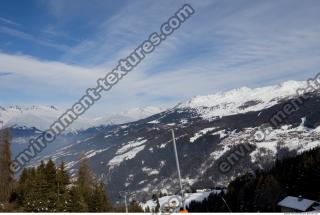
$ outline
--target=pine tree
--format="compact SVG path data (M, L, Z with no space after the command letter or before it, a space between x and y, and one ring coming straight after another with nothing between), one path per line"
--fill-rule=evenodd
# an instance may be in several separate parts
M37 172L36 168L28 168L23 170L22 174L19 181L17 190L18 194L18 199L17 203L19 208L23 211L29 212L36 211L37 204L38 203L34 200L38 198L38 191L37 193L38 187L38 181Z
M107 212L111 210L111 206L107 198L102 184L97 181L96 178L92 172L89 167L88 162L84 157L82 157L80 162L77 182L76 183L76 188L79 193L81 201L81 203L80 207L82 207L82 210L92 212Z
M28 212L107 212L111 211L112 207L107 197L103 184L97 182L85 159L81 159L77 180L73 183L70 182L70 178L66 170L63 160L57 169L54 163L51 159L46 163L42 162L37 168L28 168L24 169L18 182L17 191L18 196L17 201L18 210Z
M70 195L68 191L68 186L70 183L70 178L65 168L65 166L64 161L62 161L56 173L56 178L57 198L57 209L58 211L62 211L64 212L69 210L70 204Z
M88 212L88 207L87 202L86 202L82 193L77 185L74 185L70 190L70 205L68 205L67 210L69 212Z
M94 188L89 206L89 211L92 212L107 212L111 211L112 208L108 200L102 184L101 183L97 183Z
M129 208L130 213L140 213L144 212L144 211L136 200L132 200L130 203Z
M146 213L150 213L151 211L149 206L147 206L144 211Z
M81 162L80 160L78 175L77 184L82 192L85 194L86 194L90 193L90 189L91 191L94 187L94 184L95 180L94 176L89 167L87 159L83 158L81 158Z
M1 131L0 132L0 163L0 209L1 211L1 206L2 204L2 208L9 203L9 200L13 190L14 184L14 175L10 168L11 162L12 164L11 155L11 148L10 150L11 142L11 136L10 131L9 129L5 129Z
M152 194L152 200L155 201L156 201L158 197L157 194L153 193L155 194Z
M269 212L274 212L276 209L277 202L278 202L282 193L281 187L280 186L278 182L273 175L267 175L265 176L260 178L258 181L257 186L256 184L255 198L257 209L258 211Z
M94 188L95 180L94 176L89 167L88 162L86 158L82 157L80 160L78 175L77 181L76 184L78 191L80 194L82 199L84 200L83 203L82 208L83 206L83 210L88 211L89 207L89 202L91 201L90 197L91 198L92 191Z
M160 212L160 205L158 197L157 196L156 203L155 211L156 213Z

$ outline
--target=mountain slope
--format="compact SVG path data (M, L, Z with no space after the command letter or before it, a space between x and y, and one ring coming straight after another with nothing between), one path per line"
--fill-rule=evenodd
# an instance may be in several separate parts
M207 188L219 185L226 186L234 177L253 170L270 166L276 158L291 156L320 145L319 136L320 115L318 111L320 107L320 92L309 93L309 98L294 114L290 115L276 127L271 127L268 122L272 115L282 110L283 105L297 97L295 93L297 89L306 86L306 82L298 82L290 81L279 85L253 89L243 88L213 95L194 98L173 108L140 120L112 127L102 128L90 136L79 138L68 145L42 157L38 157L38 160L53 157L57 162L64 159L72 175L77 167L79 156L83 153L88 159L94 171L107 185L107 189L114 201L120 190L136 192L138 199L163 189L167 189L174 193L178 190L178 184L170 130L175 129L182 176L185 186L192 186L196 188ZM221 162L225 162L234 151L250 148L248 152L243 153L228 172L222 172L219 166ZM253 134L262 129L267 129L271 132L264 141L255 139Z
M252 111L256 111L264 109L272 106L276 104L283 99L287 99L296 95L299 88L303 88L307 87L307 82L303 81L288 81L277 85L258 88L253 89L245 87L240 88L225 92L219 92L215 94L206 96L198 96L189 101L178 105L179 109L190 108L196 110L200 114L202 118L209 119L216 117L231 115Z

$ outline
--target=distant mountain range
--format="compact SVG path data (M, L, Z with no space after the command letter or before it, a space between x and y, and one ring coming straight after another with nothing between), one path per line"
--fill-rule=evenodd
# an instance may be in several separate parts
M161 112L157 109L130 111L119 114L125 118L117 117L115 121L110 117L98 119L100 126L95 126L62 136L51 146L35 160L33 164L50 157L56 161L65 160L71 173L74 174L81 154L87 157L93 170L100 179L107 184L107 189L113 201L117 201L118 191L123 190L134 192L140 199L162 189L170 190L174 194L178 189L176 167L173 153L170 129L174 129L176 134L178 152L180 157L181 173L185 186L191 186L197 188L206 188L226 185L235 177L249 171L270 166L276 159L297 154L320 145L319 136L320 126L320 92L309 93L309 98L298 110L288 117L276 127L272 127L267 123L271 116L281 110L284 105L297 97L296 90L306 86L306 82L289 81L278 85L252 89L248 88L241 88L225 92L221 92L211 95L194 97L189 101L181 103L174 107ZM219 164L227 159L233 151L243 145L250 145L252 150L239 159L228 173L222 173L219 169ZM26 139L38 132L37 128L23 127L13 127L15 152L26 143ZM257 141L252 134L256 131L268 128L271 132L264 141ZM34 111L34 116L47 121L40 111L38 116ZM131 113L141 119L124 120L131 117ZM11 112L4 108L1 112L1 119L5 111ZM99 122L113 122L108 125ZM56 112L56 108L51 108L52 112ZM143 118L144 113L150 116ZM150 114L154 111L159 113Z
M28 107L18 106L0 107L0 120L4 122L4 126L13 127L26 127L30 128L34 127L38 129L43 130L48 129L51 123L58 119L58 118L63 112L63 111L54 106L34 106ZM119 124L138 120L160 112L163 110L157 107L149 107L139 108L133 108L128 110L113 114L106 114L100 117L95 118L91 118L79 117L71 126L68 130L83 130L88 128L93 127L104 125Z

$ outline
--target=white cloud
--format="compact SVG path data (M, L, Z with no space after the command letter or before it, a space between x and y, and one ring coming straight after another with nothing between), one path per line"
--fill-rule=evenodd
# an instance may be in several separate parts
M201 95L245 85L252 86L271 84L290 79L305 79L318 72L318 63L320 59L320 46L319 42L320 30L318 26L320 4L316 1L307 3L299 1L272 1L262 2L242 1L237 2L205 1L190 1L196 10L196 14L187 21L169 38L164 42L134 70L109 92L105 94L103 99L93 109L91 113L137 106L152 105L169 105L196 95ZM64 93L75 98L83 93L87 87L93 87L97 78L102 76L113 68L119 59L125 57L151 33L159 29L160 25L180 7L181 2L151 2L130 2L116 14L102 23L94 38L88 38L75 47L64 53L63 59L68 62L76 62L80 65L91 65L86 67L57 62L42 61L34 58L18 55L0 54L0 68L5 72L11 72L16 75L1 77L0 82L0 89L5 90L11 87L16 87L22 90L28 89L31 95L36 96L47 92L60 95ZM162 101L161 97L170 97L174 100ZM52 97L53 102L57 101L56 95Z
M0 53L0 65L1 71L9 72L12 74L5 78L0 79L1 90L5 90L10 88L22 90L20 92L28 91L36 97L45 93L49 93L48 97L57 93L66 93L77 94L80 89L86 90L84 88L96 83L96 77L104 73L103 71L93 68L92 69L51 61L43 61L29 56L19 55L13 55L2 53Z

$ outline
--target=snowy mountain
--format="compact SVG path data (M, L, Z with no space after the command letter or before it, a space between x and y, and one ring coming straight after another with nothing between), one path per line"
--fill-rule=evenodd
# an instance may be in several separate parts
M25 127L30 128L34 127L38 129L42 130L46 129L64 112L53 106L33 106L29 107L17 106L10 106L8 107L0 107L0 120L4 122L4 126L11 127L15 126L16 127ZM78 117L80 118L73 124L71 129L82 129L94 126L90 121L90 120L82 117Z
M58 162L62 160L66 161L68 168L73 176L76 171L80 155L85 155L97 176L107 184L108 191L113 201L117 201L118 191L123 190L134 192L138 198L142 198L162 189L170 190L174 194L179 189L175 163L172 147L171 129L175 130L183 182L185 187L202 188L225 186L235 177L249 171L270 166L276 158L280 159L287 156L291 156L320 145L320 115L318 111L320 107L320 95L318 91L308 93L308 98L300 108L292 114L288 116L276 126L271 126L268 121L274 114L282 110L283 106L297 97L296 90L306 86L306 82L289 81L278 85L254 89L242 88L212 95L196 97L175 107L140 120L92 130L84 134L80 133L71 137L63 147L57 148L37 158L36 162L51 158ZM220 163L228 160L232 154L239 154L229 172L221 172ZM257 140L253 134L258 131L266 129L271 133L263 140Z
M124 111L114 114L108 114L102 117L98 117L93 120L95 125L117 124L121 124L134 121L145 118L152 115L159 113L165 109L163 109L158 107L146 106L148 107L140 108L134 108Z
M225 92L219 92L211 95L203 96L198 96L186 102L178 104L175 108L178 109L194 109L203 119L211 119L213 118L260 110L270 107L278 103L279 100L289 98L295 96L297 89L305 87L308 82L288 81L281 84L253 89L245 87ZM52 106L37 106L25 107L19 106L1 107L0 105L0 120L3 121L5 126L16 126L35 127L41 130L47 129L64 111ZM96 126L112 124L121 124L138 120L161 112L166 110L158 107L147 106L142 108L134 108L117 113L106 113L100 117L90 118L81 117L72 124L71 130L85 129Z
M278 103L280 100L295 97L299 88L307 88L307 81L288 81L277 85L258 88L253 89L246 87L236 89L225 92L219 92L215 94L204 96L199 96L195 97L189 101L180 104L176 107L180 109L188 108L196 110L196 112L200 114L202 118L207 119L249 112L250 111L256 111L264 109L272 106Z
M34 127L38 129L43 130L49 128L50 124L57 120L60 115L63 114L63 110L61 110L53 106L33 106L29 107L15 106L8 107L0 107L0 121L3 121L4 126L11 127L25 127L30 128ZM111 115L112 114L107 114L101 117L95 118L91 118L79 117L71 126L69 131L76 130L82 130L103 125L118 124L124 123L137 120L161 112L162 110L161 108L153 107L147 107L143 108L135 108L125 111Z

